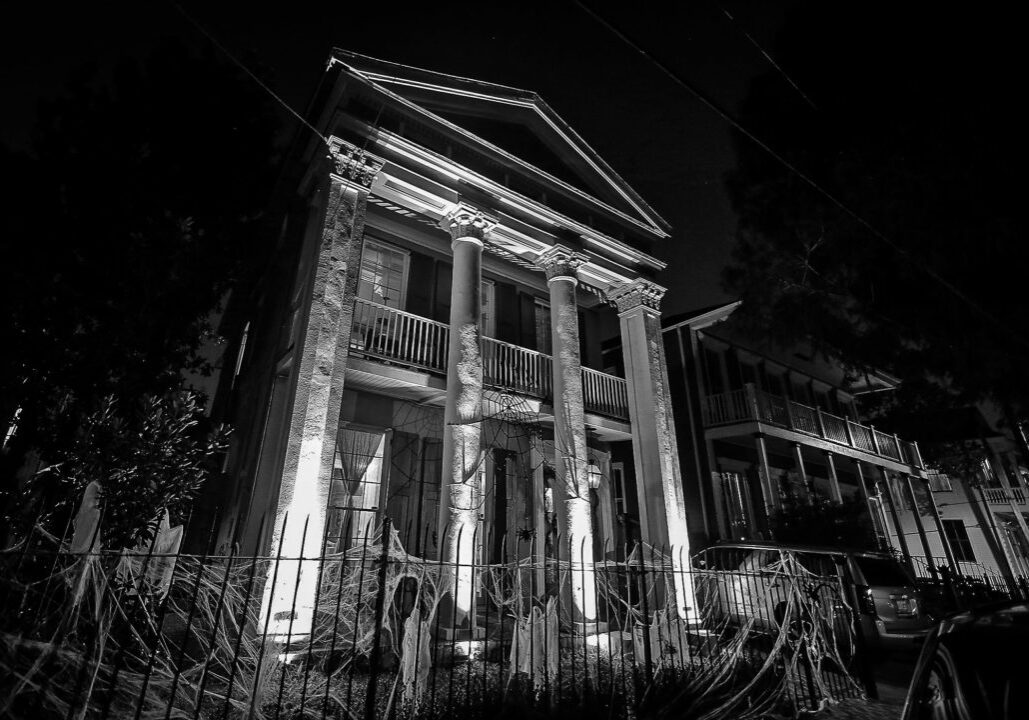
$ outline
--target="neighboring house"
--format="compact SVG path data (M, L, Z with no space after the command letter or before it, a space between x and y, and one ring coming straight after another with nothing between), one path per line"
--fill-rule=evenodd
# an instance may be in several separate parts
M1027 505L1029 473L1017 443L1003 428L999 418L986 404L925 418L914 418L906 424L919 426L927 461L936 461L949 468L959 468L970 461L953 455L957 449L972 456L973 469L952 469L949 474L929 470L929 487L942 521L942 532L930 521L924 525L933 566L952 565L964 576L985 578L996 584L1012 578L1029 578L1029 509ZM908 534L916 532L913 513L902 513L902 524ZM930 575L929 561L917 557L915 570ZM919 504L923 517L927 512L928 498L920 494Z
M868 508L868 521L875 537L871 543L900 550L904 555L917 554L918 536L905 533L903 515L912 488L924 485L927 476L916 442L879 431L861 420L860 395L891 390L897 382L881 373L848 379L840 368L803 349L784 350L773 343L755 339L740 331L732 316L739 303L733 302L669 320L664 331L692 545L697 547L721 539L774 539L775 517L786 502L810 502L817 498L838 502L855 499Z
M559 555L585 567L636 538L661 547L683 542L687 533L661 338L659 305L664 290L650 279L665 265L653 255L669 237L669 227L534 93L389 63L336 50L308 116L328 142L310 134L295 150L285 172L281 232L272 261L250 289L233 294L222 331L233 338L216 401L216 414L236 427L225 469L230 482L207 497L217 549L295 557L360 548L388 515L404 549L417 556L470 565ZM283 563L266 597L274 626L291 624L294 636L304 632L317 579L317 563ZM618 375L605 371L600 339L620 334L625 348ZM467 622L473 600L468 573L460 578L454 624ZM587 621L596 617L591 587L577 588L575 612Z
M995 583L1029 575L1029 470L1013 438L998 430L1001 421L985 407L907 420L909 438L885 433L863 421L860 412L861 395L895 389L897 381L881 373L848 379L838 366L800 347L786 350L767 340L756 340L740 330L731 316L740 303L733 302L667 320L664 332L691 543L696 548L721 539L774 539L775 517L786 499L857 499L868 508L868 521L875 537L868 543L900 552L918 574L929 577L945 564L967 577L986 577ZM984 460L970 477L950 477L933 469L933 462L949 460L945 457L922 458L919 441L936 454L939 448L971 445Z

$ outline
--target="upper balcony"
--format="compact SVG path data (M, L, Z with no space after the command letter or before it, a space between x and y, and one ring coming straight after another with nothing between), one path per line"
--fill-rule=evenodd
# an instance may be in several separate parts
M359 298L355 302L355 310L350 343L351 350L367 357L446 376L450 329L448 325ZM541 400L550 400L552 396L552 359L549 355L484 336L482 346L484 384L489 387ZM584 404L587 412L624 421L629 419L627 385L624 379L584 367L582 371Z
M1027 501L1026 495L1021 488L1013 487L1007 489L1000 487L988 487L983 489L983 494L988 503L996 505L1009 506L1013 503L1020 505L1025 505Z
M752 422L768 425L824 441L832 446L854 450L905 465L922 468L923 464L916 444L898 439L898 437L806 405L758 390L753 384L747 383L743 389L706 397L702 407L704 425L708 428Z

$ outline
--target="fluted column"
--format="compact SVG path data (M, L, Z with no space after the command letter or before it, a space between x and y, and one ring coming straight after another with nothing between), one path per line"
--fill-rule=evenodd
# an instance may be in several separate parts
M440 223L451 234L453 258L448 357L447 391L444 415L443 462L443 497L440 522L443 535L441 559L451 571L452 591L440 610L448 615L444 621L451 628L470 627L474 613L473 561L480 504L479 467L482 460L481 446L483 379L481 344L481 261L484 237L495 223L474 209L461 204Z
M644 541L670 553L675 571L676 606L681 616L692 620L697 618L697 607L689 571L690 546L662 334L659 307L665 289L645 279L638 279L608 293L608 299L615 303L619 313L623 354L627 383L636 482L639 501L641 530Z
M270 552L281 557L273 579L264 586L261 623L270 639L283 642L305 638L311 630L319 567L331 486L332 469L359 271L367 197L372 181L385 162L346 142L332 137L327 160L325 214L315 252L315 272L310 304L304 316L296 358L296 378L286 448L273 523L268 534Z
M576 620L589 622L596 619L596 591L593 574L593 537L589 498L588 466L576 292L578 281L578 267L587 260L584 256L561 246L555 246L541 255L536 263L546 271L549 290L551 315L553 408L555 419L555 445L557 484L554 494L555 510L561 514L563 526L561 542L569 547L571 604Z

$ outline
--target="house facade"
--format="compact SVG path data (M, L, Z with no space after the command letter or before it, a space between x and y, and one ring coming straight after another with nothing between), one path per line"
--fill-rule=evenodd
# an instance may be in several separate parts
M916 571L923 575L931 575L933 566L949 565L966 577L982 579L994 586L1005 587L1020 578L1029 578L1029 510L1027 506L1029 471L1015 438L1004 429L1000 417L987 405L954 411L941 422L926 424L926 449L938 448L939 458L950 472L929 471L927 490L941 518L941 526L925 523L928 551L923 558L916 558ZM901 516L907 533L917 532L914 506L909 504L908 511ZM918 514L925 516L930 500L924 494L917 498ZM947 456L946 452L963 447L962 457Z
M615 557L632 539L668 547L686 542L686 520L661 334L660 303L664 290L652 280L664 264L653 255L669 237L669 227L536 94L529 92L388 63L336 50L308 115L321 138L310 132L295 148L283 183L282 228L268 269L229 304L224 327L232 337L215 409L236 428L225 470L230 481L207 500L219 508L214 546L249 554L296 558L349 551L370 542L387 516L405 551L454 566L453 625L473 623L472 565L558 556L583 572L572 574L572 604L577 620L592 622L597 605L586 570L600 557ZM273 633L288 623L294 636L303 634L317 586L318 562L280 563L265 597ZM617 375L605 367L599 341L613 333L625 341Z
M867 546L898 552L919 576L940 579L939 569L945 566L968 578L980 578L997 587L1009 586L1020 578L1029 578L1029 469L1012 434L1000 431L1001 418L987 407L910 420L911 439L885 433L864 421L860 413L863 394L892 391L897 381L883 374L847 377L839 367L803 348L783 348L743 332L731 317L740 303L728 303L667 321L664 333L692 547L700 547L719 540L775 540L775 518L786 503L854 502L867 513ZM955 466L940 448L970 447L982 463L962 474L943 474L934 465ZM932 457L924 458L918 441L924 442Z

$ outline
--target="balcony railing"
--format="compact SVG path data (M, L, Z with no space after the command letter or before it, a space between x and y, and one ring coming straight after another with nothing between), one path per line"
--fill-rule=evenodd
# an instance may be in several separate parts
M757 421L786 428L798 432L918 467L922 466L917 448L914 444L861 424L785 398L760 391L748 383L744 389L708 396L702 408L705 427L711 427L749 421Z
M1026 505L1026 496L1021 488L1012 488L1008 491L1003 488L984 488L983 492L988 502L994 504L1008 505L1012 502L1021 505Z
M356 299L350 346L353 351L384 361L446 375L449 332L448 325L362 299ZM482 338L483 377L486 385L545 400L552 399L552 357L546 354L490 338ZM584 367L582 372L584 403L587 411L619 419L628 419L627 385L624 379Z

